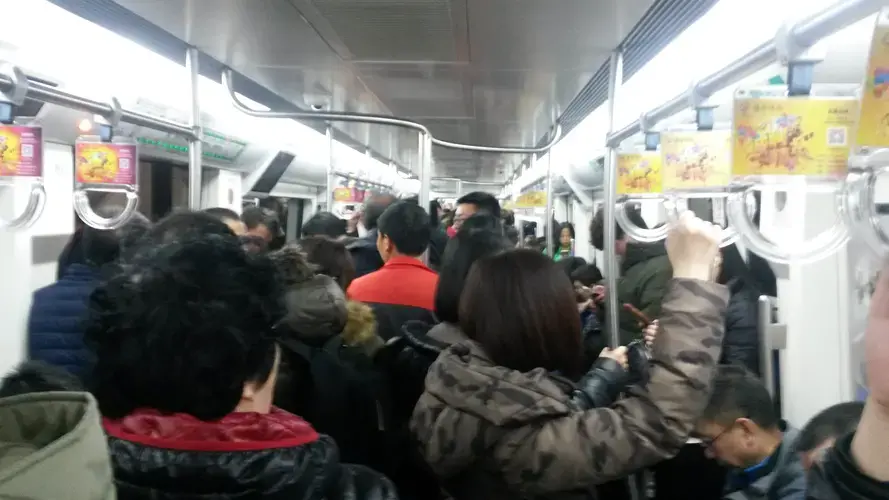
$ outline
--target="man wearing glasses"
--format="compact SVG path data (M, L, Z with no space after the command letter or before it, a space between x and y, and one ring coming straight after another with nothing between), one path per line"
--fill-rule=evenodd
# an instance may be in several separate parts
M705 448L707 457L715 459L730 468L723 496L723 500L801 500L805 498L805 472L795 446L799 433L789 427L779 417L772 398L761 381L742 367L724 365L720 367L713 384L712 396L696 427L695 434Z

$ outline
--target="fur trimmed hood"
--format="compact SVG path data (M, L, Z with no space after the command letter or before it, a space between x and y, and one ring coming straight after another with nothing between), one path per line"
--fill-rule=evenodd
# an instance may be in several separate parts
M373 311L371 307L363 303L355 301L348 301L346 306L348 311L346 324L342 334L343 342L347 345L362 348L368 356L372 358L375 353L382 347L383 343L382 339L377 335L377 322Z

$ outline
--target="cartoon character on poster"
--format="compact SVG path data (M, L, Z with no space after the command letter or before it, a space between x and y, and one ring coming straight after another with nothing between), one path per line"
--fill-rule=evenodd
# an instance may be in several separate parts
M113 183L118 175L119 165L119 160L117 152L114 148L103 144L86 144L79 147L76 169L79 181L85 183Z
M680 189L728 185L730 178L730 131L718 132L695 132L663 134L661 145L664 156L663 175L665 189Z
M3 128L0 131L0 167L3 175L16 175L20 161L20 137L14 130Z
M643 194L660 193L662 189L661 157L659 153L652 152L644 153L630 153L618 155L618 194Z
M739 177L765 175L797 175L843 177L848 170L848 159L850 152L849 132L854 128L858 118L858 102L853 98L804 98L768 97L770 98L739 99L735 101L732 158L733 174Z
M857 144L861 146L882 147L889 147L889 26L885 25L886 19L881 15L880 25L876 27L872 40L867 72L861 102L861 116L857 134Z

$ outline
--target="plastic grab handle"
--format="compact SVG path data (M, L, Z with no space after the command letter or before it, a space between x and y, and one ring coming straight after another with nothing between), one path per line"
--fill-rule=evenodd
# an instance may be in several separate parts
M795 243L787 248L776 244L765 237L753 223L747 209L748 205L747 198L754 186L731 193L727 200L727 214L729 223L739 234L748 250L752 251L772 262L780 264L805 263L819 260L839 250L849 240L849 228L853 224L848 212L848 193L852 184L844 182L835 194L839 215L832 227L821 232L813 238L801 243Z
M849 182L854 184L854 188L850 187L847 199L847 207L855 233L864 239L869 248L878 256L882 258L889 255L889 236L881 225L879 215L876 211L876 198L875 187L880 176L889 172L889 149L881 149L859 159L862 169L859 173L849 174Z
M663 224L657 227L650 229L642 228L633 223L627 214L626 203L635 202L634 200L624 200L617 202L615 210L615 219L617 223L627 236L634 241L642 243L653 243L665 239L669 230L669 225ZM667 203L666 198L663 202Z
M687 200L683 198L677 197L670 203L665 203L666 210L668 221L671 226L677 223L681 214L688 210ZM731 224L727 224L725 228L723 228L719 248L723 248L734 244L738 240L740 236L737 231L733 228ZM755 213L755 204L747 203L747 209L748 217L752 217ZM725 198L718 198L714 197L713 202L725 203Z
M46 195L45 189L42 183L36 182L32 187L28 201L24 211L17 217L11 220L7 220L0 218L0 228L13 229L24 229L33 225L41 216L45 207ZM16 187L11 185L7 185L4 187Z
M111 191L114 192L122 192L126 194L127 200L124 210L117 216L110 218L104 218L95 213L92 208L86 190L78 190L74 192L74 209L83 222L91 227L102 230L113 230L118 228L127 223L135 212L138 204L138 193L131 191Z

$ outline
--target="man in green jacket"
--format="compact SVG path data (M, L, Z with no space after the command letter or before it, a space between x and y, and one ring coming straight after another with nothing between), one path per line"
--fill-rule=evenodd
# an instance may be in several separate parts
M621 307L619 324L622 345L642 337L644 326L641 316L653 320L659 316L668 281L672 278L672 270L663 241L652 243L639 243L631 241L619 225L615 224L615 252L619 259L620 267L620 276L618 280L618 301ZM604 251L604 212L601 208L593 217L590 227L591 242L599 251ZM628 215L632 221L644 229L646 225L638 209L630 208ZM604 287L595 290L600 296L604 296ZM625 305L630 305L637 309L636 313L630 311Z

